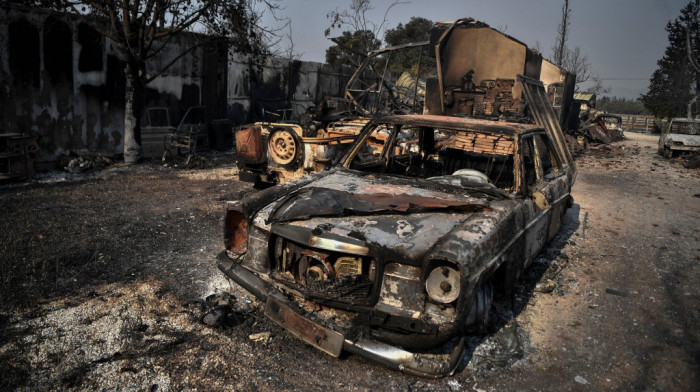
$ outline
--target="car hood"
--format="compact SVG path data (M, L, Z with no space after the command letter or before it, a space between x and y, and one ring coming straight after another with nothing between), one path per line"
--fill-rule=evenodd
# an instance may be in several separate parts
M675 134L667 134L665 138L666 142L669 143L681 142L686 146L696 146L700 147L700 135Z
M386 253L385 257L398 258L404 262L417 261L440 241L458 228L469 226L488 226L487 221L494 221L503 211L509 199L495 189L481 187L457 188L438 184L428 180L407 179L382 175L372 175L344 169L330 172L262 209L253 220L255 225L269 231L276 225L294 226L319 234L323 233L360 240L377 253Z

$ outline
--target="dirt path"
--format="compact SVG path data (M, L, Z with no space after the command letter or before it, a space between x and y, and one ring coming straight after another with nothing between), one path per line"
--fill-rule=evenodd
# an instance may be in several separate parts
M564 228L527 273L513 296L497 300L489 335L472 339L456 376L437 381L402 375L349 354L337 360L307 346L264 319L255 300L222 278L212 262L220 247L222 203L255 191L250 185L236 181L236 172L230 156L213 156L210 168L183 170L152 164L112 168L83 176L46 176L38 182L0 185L0 390L260 390L264 391L353 390L427 391L574 390L697 390L700 385L700 287L700 197L700 169L684 169L678 160L667 161L655 155L656 137L630 133L627 140L610 148L600 148L579 159L579 176L574 191L575 205L567 214ZM204 309L223 311L228 327L210 327L200 322ZM234 299L207 304L201 298L214 293L231 292Z

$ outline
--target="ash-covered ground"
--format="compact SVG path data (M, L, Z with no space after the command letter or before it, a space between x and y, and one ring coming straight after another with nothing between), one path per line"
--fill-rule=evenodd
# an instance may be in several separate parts
M259 303L238 286L227 281L215 267L214 258L222 249L223 201L237 199L256 191L249 183L238 182L234 154L213 153L198 157L191 168L148 162L132 166L112 165L78 174L55 172L42 174L27 182L0 185L0 390L148 390L152 391L211 390L311 391L316 390L457 391L548 390L697 390L700 385L700 197L700 169L684 169L681 159L668 160L656 155L656 136L627 133L628 140L608 146L595 147L578 159L579 175L573 191L575 206L568 212L561 232L526 272L513 295L497 297L487 335L472 337L455 376L434 381L405 375L349 354L335 359L302 343L264 317ZM207 314L217 325L201 322Z

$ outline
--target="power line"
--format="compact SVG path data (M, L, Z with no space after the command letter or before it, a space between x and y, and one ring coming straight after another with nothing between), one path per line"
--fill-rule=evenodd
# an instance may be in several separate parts
M611 78L598 78L601 80L612 80L631 81L639 81L643 80L644 81L649 80L649 78L621 78L613 77Z

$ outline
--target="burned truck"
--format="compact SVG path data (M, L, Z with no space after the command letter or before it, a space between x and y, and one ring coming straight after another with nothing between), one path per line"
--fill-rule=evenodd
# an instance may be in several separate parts
M466 335L487 326L493 291L510 289L546 243L559 231L565 211L573 202L570 194L577 172L545 89L528 60L537 56L521 43L469 18L446 26L433 42L440 64L436 78L427 80L425 104L428 115L384 115L371 119L330 169L261 191L239 201L227 203L224 224L224 251L217 257L219 270L265 303L265 316L307 343L337 358L344 351L367 357L399 371L429 377L450 375L461 361ZM441 45L450 45L453 39L464 45L476 45L473 53L502 53L515 61L495 61L499 73L491 74L492 62L464 51L462 56L440 56ZM456 61L468 72L450 72ZM371 142L376 135L386 135L382 145Z

